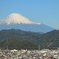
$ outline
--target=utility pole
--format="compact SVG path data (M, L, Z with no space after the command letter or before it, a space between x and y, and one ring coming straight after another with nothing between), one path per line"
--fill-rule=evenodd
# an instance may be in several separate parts
M7 51L8 49L8 38L7 40Z
M40 45L38 45L38 49L40 52Z

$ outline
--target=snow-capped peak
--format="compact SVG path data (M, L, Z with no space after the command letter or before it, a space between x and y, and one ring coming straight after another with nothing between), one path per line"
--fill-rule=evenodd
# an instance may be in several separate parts
M27 18L25 18L25 17L21 15L16 13L13 13L9 15L5 18L1 20L0 19L0 24L6 23L7 24L21 24L19 23L28 24L40 24L42 23L37 23L32 21Z

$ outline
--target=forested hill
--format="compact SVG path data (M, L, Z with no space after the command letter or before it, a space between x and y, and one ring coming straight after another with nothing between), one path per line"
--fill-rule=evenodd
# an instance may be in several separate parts
M42 43L41 44L44 42L45 45L45 42L47 46L50 46L59 47L59 30L55 30L44 34L40 37L40 39Z
M13 38L8 38L10 39L0 41L0 49L16 49L20 50L23 49L27 49L32 50L30 49L34 50L32 49L38 49L38 45L34 43L27 40L20 40ZM8 46L8 47L7 48L7 46Z
M59 30L55 30L47 33L42 34L44 33L37 33L28 31L30 32L28 32L17 29L10 29L8 30L1 30L0 33L0 40L4 40L9 38L13 38L21 40L28 40L37 44L40 45L44 46L44 45L48 47L59 47Z
M41 33L37 33L28 31L24 31L17 29L13 29L5 30L6 29L0 31L0 40L4 40L8 38L15 38L21 40L28 39L29 41L32 37L33 39L33 36L41 35Z

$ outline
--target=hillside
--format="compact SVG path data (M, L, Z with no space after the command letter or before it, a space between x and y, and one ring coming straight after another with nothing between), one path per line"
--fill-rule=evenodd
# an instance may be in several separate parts
M4 40L8 38L15 38L21 40L26 40L24 39L29 40L34 36L41 35L40 33L30 32L31 31L26 32L28 31L24 31L17 29L13 29L5 30L6 29L0 31L0 40Z
M35 43L36 44L48 47L59 47L59 30L55 30L47 33L41 33L29 32L31 31L28 32L17 29L10 29L8 30L1 30L0 33L0 40L4 40L8 38L14 38L20 40L27 40Z
M40 38L41 41L41 45L44 41L44 45L46 43L47 46L55 47L59 47L59 30L55 30L44 34L40 37L41 39Z
M6 48L11 49L19 49L17 50L24 49L38 49L38 45L31 42L27 40L21 40L23 41L13 38L9 38L7 42L7 40L0 41L0 48L3 49L8 49Z

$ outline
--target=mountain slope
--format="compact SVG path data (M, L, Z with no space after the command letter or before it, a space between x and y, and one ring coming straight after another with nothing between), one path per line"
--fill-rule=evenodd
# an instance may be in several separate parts
M16 29L20 29L24 31L28 31L35 32L43 32L44 33L54 30L54 29L43 24L39 25L35 24L16 24L12 25L12 24L9 25L3 24L0 25L0 30L3 29L9 29L13 28Z
M42 33L29 32L18 30L20 29L11 29L9 30L4 30L0 31L0 40L4 40L8 38L15 38L21 40L26 40L36 43L36 44L45 46L50 47L58 47L59 45L59 30L55 30L47 33L42 34Z
M40 40L42 40L41 43L42 41L41 45L44 41L45 42L44 45L46 42L47 45L45 46L49 46L54 47L52 46L57 47L59 46L59 30L55 30L50 32L49 32L42 35Z
M0 21L0 30L5 29L9 29L13 28L16 29L20 29L26 31L39 32L43 32L44 33L54 30L54 28L52 28L41 23L37 23L32 21L27 18L24 18L26 17L19 15L21 14L13 13L9 15L5 18L1 20Z

